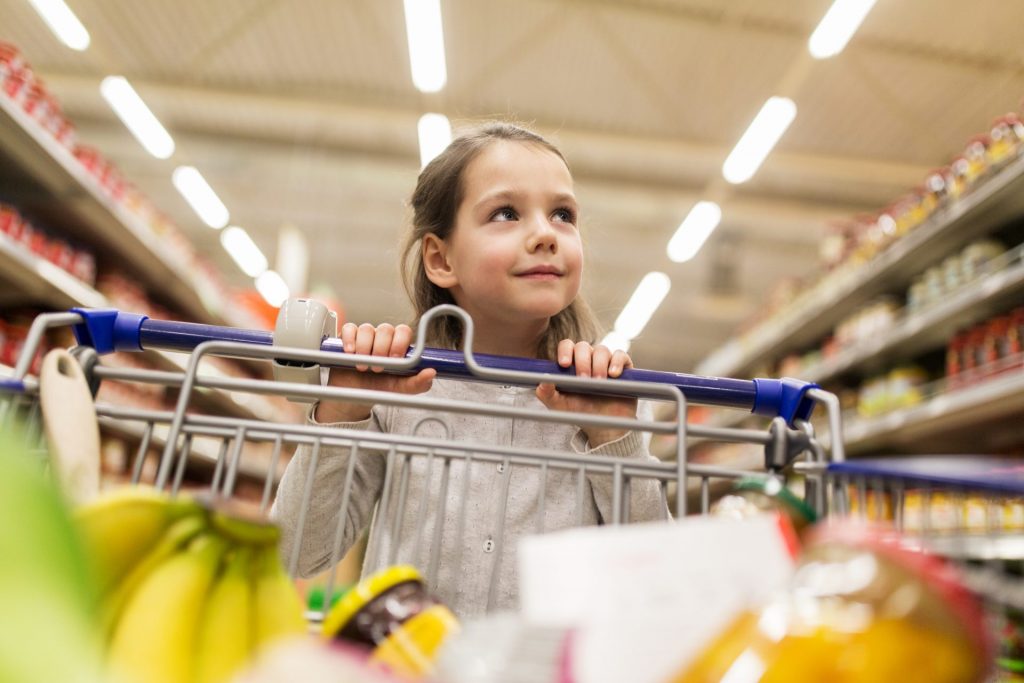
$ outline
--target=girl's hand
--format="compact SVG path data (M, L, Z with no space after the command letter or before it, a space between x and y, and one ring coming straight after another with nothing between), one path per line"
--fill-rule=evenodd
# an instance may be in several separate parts
M396 358L405 357L412 340L412 330L408 325L402 324L395 326L388 324L377 325L346 323L342 326L341 335L344 351L348 353ZM429 389L436 374L435 369L425 369L412 376L382 374L383 368L378 366L357 365L355 370L348 368L331 368L328 386L385 391L407 394L423 393ZM319 404L315 417L319 422L352 422L366 419L370 415L371 405L325 400Z
M574 363L576 375L581 377L612 378L619 377L624 369L632 367L631 357L623 351L614 352L602 345L592 347L588 342L574 342L566 338L560 342L557 349L558 364L562 367L568 367ZM601 396L559 392L553 384L542 384L537 387L536 396L548 408L554 410L588 413L613 417L635 418L637 413L637 400L633 398ZM581 427L587 437L592 448L619 438L626 434L625 430L596 427Z

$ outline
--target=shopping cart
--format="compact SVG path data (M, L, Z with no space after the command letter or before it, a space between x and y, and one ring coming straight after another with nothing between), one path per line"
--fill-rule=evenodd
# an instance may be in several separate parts
M738 380L629 369L617 380L582 379L550 362L472 354L473 322L462 310L445 305L426 313L419 327L419 337L406 358L396 359L343 354L340 339L318 337L318 349L275 346L272 333L159 320L112 310L85 310L40 315L34 322L12 378L0 385L0 427L17 419L30 425L28 438L39 440L38 383L26 375L30 361L48 329L71 326L79 343L74 354L93 382L153 383L179 390L175 410L136 409L98 403L96 409L101 425L122 434L135 434L139 444L130 467L132 483L145 482L176 493L184 487L186 467L201 457L198 444L211 445L209 491L218 496L233 497L241 472L263 479L259 512L269 510L283 459L297 448L306 448L314 461L329 449L346 449L350 456L335 520L344 520L352 498L356 457L371 454L386 461L385 479L377 509L419 510L414 557L401 556L396 538L386 547L369 538L367 567L407 562L419 566L431 588L437 582L441 546L451 532L461 539L468 515L465 495L458 496L455 472L481 466L502 474L495 496L496 526L489 551L497 558L516 552L502 516L509 499L511 472L531 472L539 483L532 530L545 532L545 486L568 482L575 494L577 521L583 522L589 477L602 477L611 482L611 514L599 521L610 524L630 523L632 491L655 486L668 518L688 514L687 491L699 491L699 512L709 512L711 483L751 476L780 477L802 462L808 502L820 512L825 506L824 476L827 462L843 460L839 404L836 397L812 385L791 380ZM663 402L672 407L672 418L664 420L615 418L366 391L293 382L213 376L200 371L201 361L212 355L307 368L371 364L395 373L435 367L439 376L522 387L552 381L560 390L618 394ZM636 461L539 448L523 448L484 443L458 443L445 438L446 421L460 415L482 415L535 423L599 426L673 436L675 456L660 462ZM430 421L442 428L402 435L332 428L312 424L206 414L196 409L195 398L200 390L266 395L306 401L325 399L359 401L433 412ZM764 467L758 472L691 463L687 456L687 436L715 442L748 443L765 449ZM182 372L114 368L97 361L104 353L152 349L190 352L187 368ZM690 402L750 411L770 417L769 429L716 428L687 424L687 407ZM430 321L441 315L460 316L465 329L464 353L426 348L423 340ZM434 519L445 520L429 529L426 489L421 498L409 488L409 473L415 466L432 474L440 510L430 510ZM830 428L827 445L820 442L808 420L817 402L825 405ZM299 528L303 530L314 484L315 466L304 485ZM298 574L302 533L283 559L292 576ZM326 566L336 567L344 551L340 522ZM332 570L325 580L324 595L332 596L336 579ZM495 600L496 570L487 589L488 606ZM156 460L149 479L144 464ZM314 609L309 618L320 619L323 611Z
M998 663L1002 680L1022 680L1011 676L1024 674L1024 463L1012 459L977 456L913 457L909 458L886 457L831 463L827 466L827 490L831 516L853 517L870 523L896 527L908 547L926 550L957 564L964 583L984 600L991 620L991 630L999 640Z

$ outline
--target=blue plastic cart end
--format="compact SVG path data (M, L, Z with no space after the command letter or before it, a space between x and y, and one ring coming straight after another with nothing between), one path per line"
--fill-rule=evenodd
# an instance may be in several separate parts
M122 312L115 309L102 309L74 308L70 310L83 318L83 322L73 326L73 331L78 344L91 347L100 355L117 351L142 351L140 330L143 322L148 319L146 315Z
M806 420L810 418L816 403L806 395L809 390L819 388L817 384L790 378L781 379L753 379L756 390L755 404L752 412L759 415L773 416L782 416L791 427L796 420Z
M24 393L26 388L24 382L21 380L4 378L6 379L0 379L0 393L15 393L19 394Z

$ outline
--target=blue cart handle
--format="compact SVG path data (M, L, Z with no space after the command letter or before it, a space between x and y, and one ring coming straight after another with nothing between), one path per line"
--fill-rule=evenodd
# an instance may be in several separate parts
M73 308L72 312L79 314L84 322L74 326L74 334L79 344L91 347L101 354L117 351L139 351L150 349L190 352L204 342L216 341L273 346L272 332L201 324L151 319L147 316L110 309ZM784 418L791 425L797 420L808 420L816 402L806 394L819 385L789 378L742 380L630 368L623 371L619 379L643 383L675 386L693 403L743 409L759 415ZM473 357L480 366L493 369L541 374L575 374L573 368L563 368L553 361L474 353ZM461 351L425 348L417 369L434 368L442 378L479 379L472 374ZM321 351L344 353L341 339L329 337L322 340ZM636 391L629 394L641 398L664 400L664 394Z

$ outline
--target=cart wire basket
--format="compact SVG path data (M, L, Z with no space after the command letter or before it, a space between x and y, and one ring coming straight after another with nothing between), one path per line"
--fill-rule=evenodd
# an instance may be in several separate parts
M835 497L825 489L829 463L843 462L839 403L835 396L811 384L788 380L736 380L632 369L613 381L579 377L549 361L473 354L473 322L461 309L443 305L423 316L416 343L405 358L382 358L343 353L339 338L323 337L316 349L275 345L273 333L160 320L114 310L83 309L39 315L33 324L12 377L0 383L0 429L22 422L27 446L43 450L38 381L28 375L29 365L48 329L71 326L79 343L72 351L95 388L103 382L138 383L175 388L178 393L174 410L140 409L96 402L100 428L135 438L139 444L130 463L131 480L176 493L195 484L184 476L197 461L206 461L204 486L215 496L236 497L240 477L260 482L259 512L270 512L284 461L298 451L311 465L304 480L297 483L298 533L282 544L282 558L292 577L322 571L324 596L334 595L338 562L363 531L351 519L365 522L387 510L393 523L372 524L363 570L401 563L418 567L433 590L443 573L458 575L465 552L486 552L494 569L481 590L490 609L505 605L498 586L515 567L516 539L512 527L541 533L554 530L549 491L569 491L568 524L620 524L708 512L713 485L746 477L780 477L800 468L808 503L821 513ZM616 418L560 412L521 405L394 394L305 383L215 376L200 372L200 362L211 355L304 368L382 366L386 372L411 373L423 367L436 367L439 377L501 386L510 390L549 381L564 391L623 395L667 405L669 418ZM196 395L210 391L282 397L307 403L329 399L362 402L425 414L410 435L319 425L308 420L266 420L204 413L196 408ZM669 436L675 453L659 462L552 449L527 438L539 425L560 425L569 430L588 425ZM750 444L764 450L764 467L754 472L689 462L687 451L691 439ZM105 353L153 349L190 353L186 369L179 372L110 367L100 360ZM719 428L686 423L690 403L754 412L769 417L767 429ZM508 443L460 442L450 437L453 422L481 418L508 420L519 437ZM462 352L426 348L423 334L432 318L452 314L462 319L465 335ZM371 509L352 511L365 500L363 466L380 468L383 480ZM330 509L313 508L315 489L324 486L323 463L332 460ZM818 403L825 407L829 428L825 444L816 436L808 418ZM482 481L490 487L489 506L469 505L468 490ZM516 500L523 482L530 482L531 500ZM330 520L315 532L308 531L315 516ZM323 619L322 608L307 613L313 622ZM468 539L482 525L486 537Z

